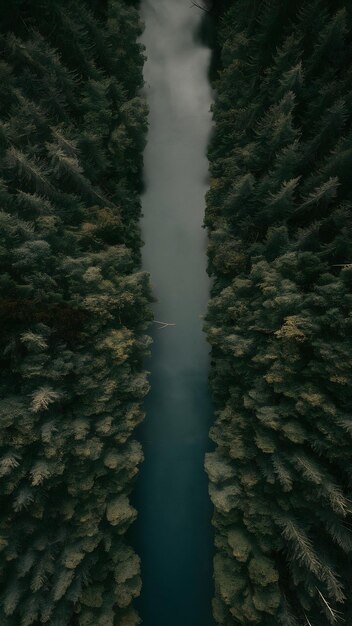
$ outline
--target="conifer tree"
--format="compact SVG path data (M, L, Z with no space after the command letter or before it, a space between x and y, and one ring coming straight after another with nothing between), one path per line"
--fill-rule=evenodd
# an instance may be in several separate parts
M1 394L0 459L0 622L2 626L71 626L132 626L140 622L130 603L140 590L139 559L125 540L125 533L137 514L128 499L143 453L133 437L133 430L143 418L141 402L149 387L142 363L150 342L145 332L151 316L148 276L140 270L139 197L147 110L139 92L142 82L143 49L137 40L142 28L134 3L121 0L90 2L83 0L17 0L0 4L1 74L0 119L0 241Z
M350 4L344 0L326 1L231 0L217 21L218 44L221 54L214 107L215 130L209 148L211 183L207 198L206 224L209 232L209 270L214 282L205 326L212 349L211 384L218 411L210 434L217 448L207 455L206 466L209 476L216 538L214 614L218 623L227 626L255 624L262 626L310 626L352 623L350 583L352 557L351 436L350 408L352 397L351 361L352 341L350 316L352 275L351 187L350 183L352 110L351 105L352 14Z

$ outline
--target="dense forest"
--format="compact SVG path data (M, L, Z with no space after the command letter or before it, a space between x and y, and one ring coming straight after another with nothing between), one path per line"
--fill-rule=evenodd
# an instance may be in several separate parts
M140 446L131 435L143 416L141 401L149 388L142 362L150 341L144 332L151 317L148 276L140 270L140 236L139 229L142 153L147 122L146 104L139 95L144 57L142 46L136 41L142 29L135 1L42 0L14 0L0 3L1 74L0 183L1 328L0 364L1 370L0 493L0 620L1 626L24 626L46 624L53 626L132 626L140 621L130 603L140 590L139 560L123 536L136 515L128 497L142 456Z
M351 216L352 108L352 5L346 0L231 0L216 28L222 64L215 82L214 131L209 149L211 184L207 197L206 225L209 231L209 271L214 281L205 327L212 347L211 383L217 410L211 436L217 447L206 459L215 514L216 543L214 608L216 621L225 626L256 624L263 626L310 626L352 623L352 532L351 462L352 234Z
M0 626L137 626L141 621L132 603L141 590L140 563L127 534L138 513L129 501L143 453L133 433L144 417L143 400L149 389L144 359L150 352L151 292L148 274L141 269L140 201L148 109L142 93L144 55L139 0L14 0L0 3L0 321L0 417ZM352 462L351 458L352 274L352 4L347 0L201 0L186 8L212 16L201 36L211 37L214 51L210 74L214 89L214 128L209 146L210 178L205 221L208 232L208 272L213 281L205 328L211 348L210 382L215 404L215 418L210 434L214 445L205 462L214 510L215 543L213 608L216 622L223 626L335 626L352 624ZM159 330L176 324L159 322Z

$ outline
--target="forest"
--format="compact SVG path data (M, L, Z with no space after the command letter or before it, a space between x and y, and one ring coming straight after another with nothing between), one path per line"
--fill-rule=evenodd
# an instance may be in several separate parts
M214 82L215 96L213 111L216 126L209 148L211 184L207 195L206 224L209 234L209 271L214 281L205 326L212 349L211 384L216 404L216 418L210 434L217 447L206 458L214 516L216 550L214 611L216 622L225 626L256 624L263 626L310 626L352 623L351 577L352 569L351 434L352 275L351 178L352 138L351 4L343 0L278 1L232 0L217 20L217 49L221 66Z
M139 559L124 537L136 514L128 499L142 456L141 447L133 437L134 428L143 418L142 400L149 388L142 360L149 351L150 338L144 332L151 318L149 281L140 264L141 239L139 229L142 154L147 124L147 106L140 94L144 53L137 40L142 28L135 2L72 0L17 0L0 5L1 210L0 214L1 296L0 301L1 333L0 526L0 626L24 626L46 624L53 626L132 626L139 621L130 603L140 590Z
M176 441L178 448L170 460L181 464L179 480L168 492L182 502L184 484L200 515L212 501L215 552L213 614L218 626L350 626L352 622L352 465L351 448L352 426L352 185L352 4L347 0L164 0L165 14L157 0L14 0L0 3L0 391L0 626L160 626L139 616L138 600L142 587L141 563L131 529L138 514L133 500L143 453L138 427L145 419L145 399L150 387L147 359L152 351L151 326L174 347L168 372L181 398L179 406L170 392L170 404L204 412L204 425L190 424L191 440L202 446L207 400L197 395L197 375L179 357L198 344L181 325L197 328L176 288L183 281L197 295L196 273L168 280L169 304L180 310L180 323L170 319L153 320L153 277L143 268L142 197L145 192L144 157L148 139L148 88L142 75L149 54L142 42L144 3L159 23L170 18L167 36L182 60L163 91L170 135L157 134L158 166L172 177L183 113L191 111L185 129L183 173L192 174L192 128L207 133L207 117L198 125L197 94L186 93L185 83L205 88L194 70L208 62L198 32L177 51L177 27L185 30L190 9L205 18L203 37L213 49L207 80L211 81L213 126L208 146L209 179L204 220L211 291L207 311L202 322L211 353L209 380L215 412L204 462L210 486L206 502L192 494L188 480L196 464L187 436ZM180 256L198 252L196 238L182 236L182 225L168 214L165 232ZM162 84L163 73L175 69L157 41L154 54L156 89ZM159 415L161 442L149 456L168 460L166 415ZM148 476L157 476L159 505L163 514L165 476L146 472L142 488L148 490ZM210 523L199 531L198 545L211 552ZM205 180L201 168L188 190L191 204ZM182 586L164 552L175 597ZM167 182L177 211L177 178ZM195 579L195 603L208 601ZM161 146L162 136L170 137L176 146ZM195 537L185 540L190 560ZM157 587L147 602L161 602ZM185 511L180 511L186 531L191 527ZM178 626L212 626L190 622ZM186 63L191 53L198 66ZM189 213L190 229L197 226ZM152 502L147 490L142 501Z

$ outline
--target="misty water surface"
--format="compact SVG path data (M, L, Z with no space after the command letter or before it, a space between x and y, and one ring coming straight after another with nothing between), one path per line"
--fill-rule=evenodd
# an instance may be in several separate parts
M202 329L202 319L208 299L209 283L206 273L206 235L202 227L207 177L206 149L211 125L210 106L211 94L207 76L210 52L196 41L195 33L203 15L189 0L143 0L142 14L146 24L143 40L148 58L145 68L146 92L150 109L150 127L145 158L146 192L143 199L143 266L151 274L154 293L158 300L155 309L155 319L176 325L162 330L155 325L153 353L147 366L151 371L152 390L146 404L147 418L139 434L144 447L145 459L135 496L139 517L135 531L135 543L142 560L143 591L138 606L145 626L211 626L212 558L211 508L207 490L207 479L203 469L204 454L208 446L207 436L212 412L207 384L208 366L208 348Z

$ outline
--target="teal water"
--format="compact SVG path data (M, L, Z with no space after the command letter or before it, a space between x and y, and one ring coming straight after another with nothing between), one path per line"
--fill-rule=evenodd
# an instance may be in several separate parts
M150 126L145 157L146 192L143 198L143 268L150 272L157 303L155 307L155 320L175 324L164 328L154 323L154 343L148 368L151 372L151 392L146 403L146 419L138 434L143 446L145 457L134 498L139 517L134 530L134 542L142 560L143 594L137 604L144 626L214 626L211 612L213 540L211 526L211 508L203 466L205 451L209 449L208 434L212 412L207 380L209 362L208 347L202 329L202 316L206 309L209 291L209 282L206 272L206 235L202 228L207 180L206 148L211 126L210 106L211 94L207 76L211 52L196 41L195 34L201 20L201 11L191 5L190 0L143 0L142 15L146 26L143 38L148 58L145 67L146 91L150 109Z

